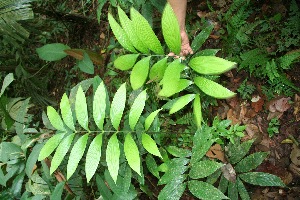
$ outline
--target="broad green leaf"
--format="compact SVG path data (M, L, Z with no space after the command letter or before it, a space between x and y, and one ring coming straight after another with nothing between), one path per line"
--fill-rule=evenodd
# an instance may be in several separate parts
M219 182L219 184L218 188L221 192L225 193L227 190L229 182L222 174Z
M222 192L210 184L200 181L192 180L188 182L188 187L191 193L196 197L200 199L229 199L229 198L225 196Z
M250 200L250 197L243 183L240 179L241 178L237 178L237 184L238 192L242 200Z
M137 35L135 30L133 26L133 22L129 19L125 12L118 6L118 13L121 25L125 32L126 32L129 39L135 48L139 51L145 54L148 54L149 52L148 48L144 44L139 38Z
M6 179L2 170L0 166L0 185L1 185L5 187L6 187Z
M57 184L55 188L50 197L50 200L61 200L61 198L65 184L65 182L61 182Z
M173 79L174 80L178 81L179 80L181 76L181 72L185 69L185 65L181 64L179 59L177 59L172 62L173 63L168 64L168 65L165 71L163 78L160 83L160 84L164 85L165 84L172 83Z
M142 144L145 149L150 153L154 155L162 158L162 157L157 147L156 143L148 134L144 133L142 135Z
M47 61L56 61L61 59L67 56L67 54L63 51L70 48L70 47L66 45L59 43L54 43L52 44L47 44L41 47L36 49L37 52L40 59Z
M155 111L154 111L146 118L145 123L145 131L147 131L150 127L156 116L157 116L158 112L162 110L163 109L159 109Z
M93 116L95 123L100 130L103 130L103 126L105 117L106 109L107 103L106 105L107 97L107 96L105 88L103 81L102 81L98 87L94 95L93 104Z
M125 106L126 98L126 83L123 83L119 88L116 93L113 99L110 110L110 118L113 126L117 131L122 117Z
M5 90L11 83L14 79L15 81L13 74L14 73L10 73L6 75L3 81L3 85L2 86L0 96L1 97Z
M75 111L78 122L82 128L83 128L88 131L88 115L86 99L85 94L81 86L79 86L76 96L75 105Z
M76 169L80 160L82 157L86 148L88 138L89 134L90 133L86 133L86 134L82 136L77 140L72 149L70 153L70 154L67 166L67 179L68 179L72 176Z
M210 80L203 77L196 77L194 80L195 84L206 94L215 98L221 99L225 99L233 97L237 93L235 93L231 91L219 84L215 82Z
M230 70L236 67L236 63L218 57L212 56L200 56L198 57L192 58L189 63L189 65L192 69L201 74L210 75L218 75Z
M47 109L47 115L49 120L54 128L58 130L65 131L65 128L63 122L61 118L54 108L52 106L48 106Z
M192 50L195 52L199 49L210 35L210 34L212 31L214 27L214 25L209 25L211 26L208 26L201 31L194 39L191 45Z
M22 171L15 177L14 178L12 182L12 184L9 189L9 190L12 195L12 196L16 197L17 196L21 196L21 191L23 187L23 184L25 173L26 172ZM48 188L48 186L45 187ZM34 190L33 192L35 192Z
M167 184L166 185L160 192L158 196L158 200L173 200L177 199L179 200L181 197L186 188L186 183L183 183L184 179L185 179L184 176L179 176L181 177L175 177L177 178L173 180Z
M164 52L160 42L153 31L148 22L139 12L132 7L131 7L130 11L131 19L133 23L133 26L135 30L137 36L143 43L146 46L152 51L156 54L160 54L160 55L164 54Z
M108 187L103 180L97 173L96 175L96 183L98 190L100 193L100 194L103 198L105 200L113 199L112 196L111 192L108 188Z
M118 175L119 167L120 150L119 146L119 142L117 137L117 133L116 133L109 139L106 151L106 160L109 172L111 176L115 183L116 183Z
M228 197L232 200L236 200L240 199L238 197L238 191L237 184L233 182L229 181L228 188Z
M53 135L45 144L41 150L39 155L38 160L40 161L44 159L50 155L59 144L64 136L66 134L64 133L58 133L60 134Z
M18 159L19 155L23 154L23 151L20 146L14 143L10 142L1 142L0 145L0 161L4 163L6 163L10 160Z
M243 144L235 145L230 145L228 153L229 159L231 164L235 164L241 160L248 152L254 141L255 140L248 140L248 141L241 143Z
M117 69L124 70L128 70L132 68L136 62L137 58L138 58L139 54L128 54L120 56L114 61L114 65Z
M193 111L195 122L197 126L198 129L201 128L202 116L202 111L200 99L200 95L198 94L197 93L193 102Z
M210 160L203 160L205 161L200 161L196 163L193 164L190 171L189 176L193 179L205 178L206 177L210 175L224 165L222 163L218 163L214 161Z
M61 100L60 105L61 114L64 122L71 130L75 131L74 121L73 118L72 111L70 105L69 100L66 94L65 92Z
M149 56L142 59L134 65L134 66L131 73L130 78L130 82L133 89L134 90L138 89L138 88L142 87L146 80L148 76L150 64L150 60L151 56Z
M167 3L164 9L162 16L162 30L165 41L171 51L177 55L179 55L181 48L181 40L179 23L175 14L170 4L168 3Z
M169 114L172 114L178 111L184 107L195 98L195 94L188 94L186 95L185 95L179 98L173 105L169 112Z
M111 28L116 38L121 45L126 49L131 52L137 53L136 52L136 51L128 37L126 33L116 21L110 13L108 13L108 20Z
M216 171L212 174L207 177L206 182L213 185L214 184L216 183L220 176L222 172L221 170L218 170Z
M77 65L81 71L89 74L94 74L94 66L92 61L88 54L85 51L83 54L83 58L82 60L78 60L77 63Z
M130 167L141 176L140 167L141 163L140 162L140 157L138 148L133 138L132 137L131 133L128 133L125 138L124 145L124 152L127 160Z
M86 160L85 167L87 182L89 182L91 178L92 178L96 171L99 163L100 162L101 152L102 142L102 138L103 134L101 133L94 138L90 145L86 155Z
M239 179L240 178L244 181L251 184L255 185L264 186L278 186L285 187L285 185L280 178L272 174L265 173L261 172L247 172L249 173L244 173L239 175Z
M149 74L149 78L150 80L159 81L163 78L165 71L167 67L167 57L164 57L164 58L155 63L151 68Z
M152 155L153 154L147 154L146 159L146 165L148 169L150 172L151 173L157 178L159 179L160 178L157 164L155 160Z
M140 117L145 105L146 97L147 95L146 90L144 90L138 95L134 101L134 102L131 107L129 114L129 123L131 130L135 130L134 129Z
M35 165L41 150L43 146L43 144L36 144L33 148L30 154L27 159L25 167L25 171L28 177L31 177L31 175L33 172L34 165Z
M73 133L64 138L62 142L61 142L57 148L52 160L50 170L50 174L52 174L58 167L65 158L66 155L71 145L75 135L75 133Z
M191 155L191 151L188 149L179 148L175 146L168 146L166 149L170 154L176 157L190 157Z
M256 152L246 157L239 162L235 167L235 171L239 173L243 172L247 172L252 170L259 166L269 154L268 152Z

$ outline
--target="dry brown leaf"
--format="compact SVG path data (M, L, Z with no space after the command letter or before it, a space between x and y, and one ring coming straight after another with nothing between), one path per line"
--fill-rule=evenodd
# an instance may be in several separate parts
M293 144L293 150L291 151L290 158L292 162L293 163L298 166L300 166L300 149L297 145Z
M293 163L292 162L289 166L289 170L292 172L293 172L294 175L298 177L300 177L300 167L297 166Z
M232 122L232 124L240 124L240 120L236 117L237 115L233 109L229 109L227 113L227 119L231 120Z
M256 112L260 112L263 108L264 102L263 98L262 98L259 96L254 96L251 100L251 106L254 110Z
M300 95L299 97L296 93L294 101L294 110L293 114L295 115L296 121L299 121L300 119Z
M282 98L271 100L268 104L268 108L270 112L284 112L290 108L289 100L292 98L288 97L288 98L283 97Z
M211 147L207 153L206 154L207 157L211 158L215 158L223 162L223 163L227 162L225 160L225 156L221 146L218 144L216 144L212 146Z

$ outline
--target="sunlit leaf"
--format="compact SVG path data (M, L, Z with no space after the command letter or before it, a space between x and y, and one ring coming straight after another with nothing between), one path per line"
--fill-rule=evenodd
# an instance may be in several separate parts
M58 130L65 131L65 128L63 122L61 118L54 108L52 106L48 106L47 109L47 115L49 120L54 128Z
M200 99L200 95L198 94L197 93L193 102L193 111L195 122L197 126L197 128L201 128L202 115L202 111Z
M178 111L183 108L190 102L195 98L195 94L188 94L183 96L182 96L174 103L169 112L171 114L172 114Z
M44 159L50 155L55 149L58 146L65 134L66 133L61 133L57 134L51 137L45 144L41 150L39 155L38 160L40 161Z
M135 90L143 86L143 85L147 79L149 71L150 64L150 60L151 56L149 56L142 59L134 65L134 66L131 73L130 78L130 82L133 89L134 90Z
M150 127L156 116L157 116L158 112L162 110L163 109L159 109L153 112L146 118L145 123L145 131L147 131Z
M106 107L107 106L106 103L107 97L105 87L103 81L102 81L98 87L94 95L93 104L93 116L95 123L100 130L103 130L103 126L105 117Z
M138 58L139 54L128 54L120 56L114 61L114 65L117 69L124 70L128 70L132 68L136 62L137 58Z
M75 109L76 115L78 122L85 130L89 130L88 127L88 115L86 99L85 94L81 86L80 85L77 91L75 103Z
M129 114L129 123L131 130L135 130L134 129L140 117L145 105L146 97L147 95L146 90L144 90L138 95L134 101L134 102L131 107Z
M66 94L65 92L61 100L60 104L61 114L64 122L71 130L75 131L74 121L73 118L72 111L70 105L69 100Z
M128 133L125 138L124 145L124 152L127 160L130 167L141 176L140 167L140 157L137 145L136 144L132 137L131 133Z
M167 57L164 57L164 58L160 60L153 65L150 70L149 75L150 80L160 81L163 77L166 69L167 67Z
M110 118L113 126L117 131L122 117L125 106L126 98L126 83L123 83L117 91L113 99L110 110Z
M157 147L156 143L148 134L144 133L142 135L142 143L145 149L150 153L157 156L162 158L162 157Z
M210 184L200 181L193 180L188 182L188 187L191 193L195 196L200 199L229 199L229 198L225 196L222 192Z
M120 150L119 146L119 142L117 138L117 134L116 133L109 139L106 151L106 160L109 172L111 176L115 183L116 183L118 175L119 167Z

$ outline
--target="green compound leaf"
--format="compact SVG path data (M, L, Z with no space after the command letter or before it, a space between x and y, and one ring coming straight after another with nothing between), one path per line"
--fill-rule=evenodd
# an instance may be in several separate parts
M74 119L73 118L72 111L70 105L69 100L66 94L66 92L62 97L60 104L60 108L62 117L64 122L71 130L75 131Z
M106 90L104 85L103 80L98 87L94 95L93 104L93 118L95 122L95 123L100 130L103 130L103 126L105 117L107 96Z
M229 199L229 198L225 196L222 192L210 184L200 181L193 180L188 182L188 187L191 193L195 196L200 199Z
M181 42L180 29L178 21L176 16L170 4L168 3L167 3L164 9L162 16L162 30L164 38L167 44L171 51L177 55L179 55L181 48Z
M200 95L198 94L197 93L193 102L193 111L195 122L197 126L198 129L201 128L202 116L202 111L200 99Z
M181 97L174 103L169 112L169 114L172 114L178 111L184 107L195 98L195 94L188 94L186 95L185 95Z
M246 157L239 162L235 167L235 171L240 173L242 172L246 172L250 171L260 165L263 161L269 154L268 152L256 152Z
M116 133L109 139L106 151L106 160L109 172L111 176L115 183L116 183L119 169L119 163L120 153L119 142L117 138L117 134Z
M210 175L223 166L223 164L222 163L218 163L214 161L208 160L203 160L205 161L200 161L196 163L193 164L190 171L189 176L193 179L205 178L206 177Z
M153 154L147 154L146 161L146 165L148 169L150 172L151 173L156 177L159 179L160 178L157 164L155 160L152 155Z
M47 115L49 120L54 128L58 130L65 131L65 128L63 122L61 118L54 108L52 106L48 106L47 109Z
M194 80L195 84L206 94L215 98L220 99L225 99L230 98L236 95L237 94L231 91L219 84L215 82L210 80L203 77L196 77Z
M75 111L78 122L82 128L83 127L86 130L88 131L88 115L86 99L85 94L81 86L80 85L77 91L75 103Z
M114 66L118 69L123 70L128 70L132 68L136 62L137 58L138 58L139 54L126 54L128 55L123 55L118 57L114 62Z
M38 160L40 161L44 159L50 155L55 149L61 141L65 134L66 133L61 133L57 134L51 137L45 144L41 150L39 155Z
M135 130L134 129L139 119L144 108L147 95L146 90L144 90L137 96L133 103L129 113L129 123L131 130Z
M61 142L57 148L52 160L50 170L50 174L51 174L56 170L63 160L69 149L71 145L75 135L75 133L73 133L64 138L62 142Z
M63 51L70 48L70 47L66 45L59 43L54 43L52 44L47 44L41 47L36 49L37 53L40 58L41 59L47 61L56 61L61 59L67 56L67 54Z
M180 199L182 195L186 188L186 183L183 183L184 179L184 177L182 176L180 176L178 177L167 184L166 185L160 192L158 198L158 200L175 199Z
M265 173L261 172L247 172L249 173L244 173L239 175L239 179L240 178L244 181L251 184L255 185L264 186L278 186L285 187L285 185L280 178L272 174Z
M248 140L248 141L241 143L243 144L235 145L230 145L230 147L228 153L229 159L231 164L235 164L241 160L248 152L254 141L255 140Z
M210 75L218 75L230 70L236 67L236 63L218 57L212 56L198 56L200 57L196 57L190 60L189 65L192 69L201 74Z
M210 35L210 34L212 31L214 27L214 25L211 25L205 28L196 36L191 45L192 50L195 52L199 49Z
M150 60L151 56L144 58L140 60L140 61L135 64L132 70L130 77L130 82L133 89L134 90L138 89L138 88L142 87L146 80L148 76L150 64Z
M67 166L67 179L68 179L72 176L76 169L80 160L82 157L86 148L88 138L89 134L90 133L86 133L86 134L82 136L77 140L72 149L70 153L70 154Z
M129 19L125 12L118 6L118 13L121 25L125 32L126 32L129 39L135 48L139 51L145 54L148 54L149 52L148 48L144 44L138 37L133 26L133 22Z
M91 178L92 178L96 171L100 160L101 155L102 139L103 134L100 134L96 136L91 143L87 152L86 159L85 167L87 182L89 182Z
M238 190L238 192L242 200L249 200L251 199L243 183L240 179L241 178L237 178L237 182L236 182Z
M137 145L136 144L130 133L128 133L125 138L124 145L124 152L127 160L130 167L141 176L140 167L140 157Z
M92 61L88 54L89 53L83 52L83 59L78 61L77 64L77 65L81 71L89 74L94 74L94 66Z
M166 149L170 154L176 157L190 157L191 155L191 151L188 149L179 148L175 146L168 146Z
M126 98L126 83L123 83L117 91L113 99L110 110L110 118L113 126L117 131L122 117L125 106Z
M136 51L128 37L126 33L116 21L110 13L108 13L108 20L111 28L116 38L121 45L126 49L131 52L137 53L136 52Z
M163 109L159 109L155 111L154 111L146 118L145 123L145 131L147 131L150 127L156 116L157 116L158 112L159 112Z
M59 183L58 183L52 193L50 197L50 200L61 200L61 198L65 184L65 182L63 181Z
M150 80L159 81L163 78L165 71L167 67L167 57L164 57L164 58L160 60L153 65L150 70L149 75Z
M142 143L145 149L150 153L154 155L162 158L162 157L155 142L148 134L144 133L142 135Z
M160 42L153 31L148 22L139 12L132 7L131 7L130 11L131 19L133 23L133 26L135 30L137 36L143 43L146 46L152 51L156 54L160 54L160 55L164 54L164 52Z

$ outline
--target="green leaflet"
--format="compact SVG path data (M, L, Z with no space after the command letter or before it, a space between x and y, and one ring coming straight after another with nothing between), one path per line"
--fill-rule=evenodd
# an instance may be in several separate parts
M185 65L181 64L179 59L177 59L172 62L173 63L168 64L167 69L166 67L165 73L162 80L161 80L160 84L164 85L165 84L171 84L173 80L179 81L178 80L180 79L181 73L185 68Z
M133 26L135 30L137 36L143 43L146 46L152 51L156 54L160 54L160 55L164 54L164 52L160 42L154 33L147 20L136 10L132 7L131 7L130 11L131 19L133 23Z
M1 88L0 97L1 97L5 90L11 83L14 79L15 81L13 74L14 73L8 73L10 74L6 75L3 81L3 84Z
M197 126L198 129L201 128L202 115L202 111L200 99L200 95L198 94L197 93L193 102L193 111L195 122Z
M127 54L125 55L119 56L114 62L114 66L118 69L123 70L127 70L131 69L134 65L139 55L140 54Z
M52 174L58 167L61 163L65 157L71 145L75 135L75 133L73 133L64 138L62 142L61 142L57 148L52 160L50 170L50 174Z
M133 26L133 22L129 19L125 12L118 6L118 13L121 25L125 32L126 32L129 39L135 48L139 51L145 54L148 54L149 52L148 48L144 44L138 37Z
M132 137L131 133L128 133L125 138L124 145L124 152L127 160L130 167L141 176L140 167L140 157L139 153L138 148L133 138Z
M40 59L47 61L56 61L61 59L67 56L67 54L63 51L70 48L70 47L66 45L59 43L54 43L52 44L47 44L41 47L36 49L36 51Z
M186 183L183 183L184 179L185 179L184 176L180 176L178 177L167 184L166 185L160 192L158 198L158 200L180 199L180 198L184 192L186 188Z
M113 198L110 190L109 190L107 185L106 184L98 174L96 174L96 182L98 190L103 198L105 200L107 199L108 200Z
M191 155L191 151L188 149L179 148L175 146L168 146L166 149L170 154L176 157L190 157Z
M153 65L150 70L149 75L150 80L160 81L163 77L166 69L167 67L167 57L164 57L164 58L160 60Z
M210 80L203 77L196 77L194 80L195 84L206 94L215 98L220 99L225 99L233 97L237 93L235 93L231 91L219 84L215 82Z
M117 182L118 173L119 169L119 163L120 153L119 142L117 138L117 133L116 133L109 139L106 151L106 160L109 172L111 176L115 183Z
M37 144L33 147L32 151L28 157L26 163L25 171L28 177L31 177L31 175L33 171L34 165L35 165L39 155L42 147L43 147L43 144ZM0 177L1 179L1 175Z
M38 160L40 161L44 159L50 155L58 145L61 141L65 134L66 133L61 133L57 134L51 137L45 144L41 150L39 155Z
M237 184L233 182L229 181L228 188L228 197L232 200L239 200L238 195L238 191Z
M65 182L61 182L57 184L50 197L50 200L61 200L61 198L65 184Z
M219 182L219 184L218 188L221 192L225 193L227 190L229 182L222 174Z
M157 116L158 112L162 110L163 109L159 109L155 111L154 111L146 118L145 123L145 131L147 131L150 127L156 116Z
M102 139L103 134L101 133L94 138L90 145L86 155L86 160L85 167L87 182L89 182L91 178L92 178L96 171L100 160L101 155Z
M119 88L116 93L111 104L110 113L110 118L113 126L117 131L122 117L122 115L125 107L126 97L126 83L123 83Z
M60 105L61 114L64 122L71 130L75 131L75 128L73 118L72 111L70 105L69 100L66 94L65 92L61 100Z
M231 164L235 164L241 160L248 152L254 141L255 140L248 140L248 141L241 143L243 144L236 145L232 145L230 146L228 154L229 158Z
M47 115L49 120L54 128L58 130L65 131L65 128L63 122L61 118L54 108L52 106L48 106L47 109Z
M140 117L145 105L146 97L147 95L146 90L144 90L138 95L134 101L134 102L131 107L129 114L129 123L131 130L135 130L134 129Z
M192 50L195 52L199 49L210 35L210 34L214 27L214 25L211 25L207 27L202 30L194 39L191 45Z
M181 48L181 42L180 29L178 21L176 16L170 4L168 3L167 3L164 9L162 16L162 30L165 41L171 51L177 55L179 55Z
M205 161L200 161L196 163L193 164L190 171L189 176L193 179L205 178L213 173L218 169L224 165L222 163L218 163L214 161L208 160L203 160Z
M146 161L146 165L148 169L150 172L151 173L156 177L159 179L160 178L159 174L158 167L155 160L152 155L153 154L147 154L146 160L144 161Z
M250 200L250 197L244 185L240 179L241 178L237 178L237 182L236 183L238 188L238 192L242 200Z
M244 173L239 175L239 179L240 178L244 181L251 184L255 185L264 186L278 186L285 187L285 185L280 178L272 174L265 173L261 172L247 172L249 173Z
M200 199L228 199L222 192L210 184L200 181L193 180L188 182L188 187L191 193L195 196Z
M105 117L107 96L106 90L104 85L103 80L98 87L94 95L93 104L93 118L95 122L95 123L100 130L103 130L103 126Z
M77 91L75 103L75 111L78 122L82 128L83 128L88 131L88 116L87 105L85 95L81 86L80 85Z
M116 38L121 45L126 49L131 52L137 53L136 52L136 51L129 39L127 35L123 29L121 27L116 21L110 13L108 13L108 20L111 28Z
M162 157L159 151L155 142L148 134L144 133L142 135L142 144L147 151L152 154L162 158Z
M201 74L210 75L218 75L230 70L236 67L236 63L214 56L201 56L193 58L192 58L189 63L189 65L192 69Z
M171 114L172 114L178 111L184 107L195 98L195 94L188 94L186 95L185 95L181 97L174 103L169 112Z
M132 70L130 77L130 82L133 89L134 90L138 89L138 88L142 87L146 80L148 76L150 64L150 60L151 56L149 56L142 59L135 64Z
M70 154L67 166L67 179L68 179L72 176L76 169L80 160L82 157L84 153L86 146L89 134L90 133L86 133L86 134L82 136L77 140L72 149L70 153Z
M239 162L235 167L235 171L240 173L242 172L246 172L250 171L260 165L263 161L269 154L268 152L256 152L246 157Z

